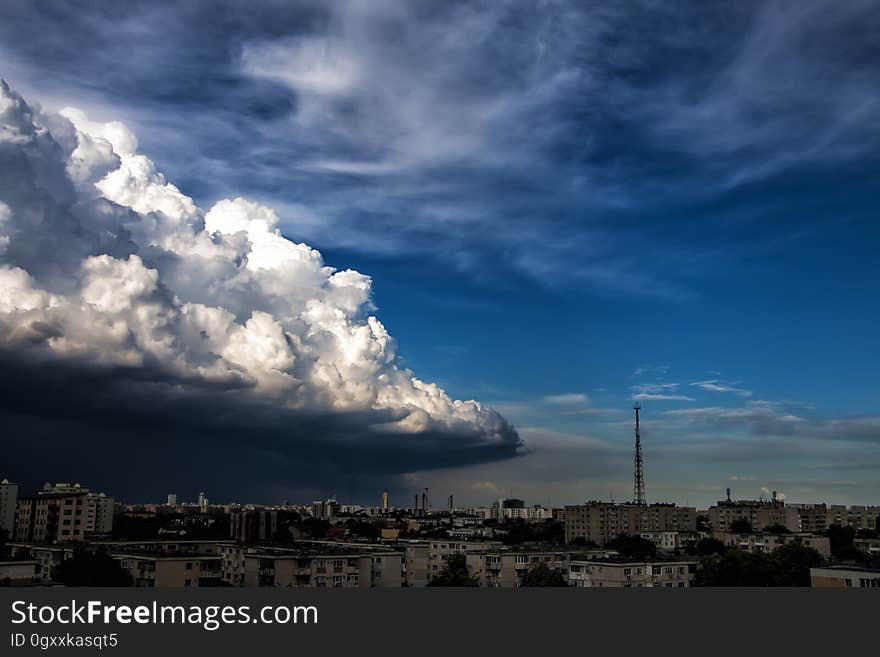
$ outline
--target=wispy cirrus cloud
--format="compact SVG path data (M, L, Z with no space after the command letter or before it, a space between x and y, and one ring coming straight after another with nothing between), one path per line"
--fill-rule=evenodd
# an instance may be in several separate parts
M551 404L562 405L584 404L589 401L588 397L582 393L565 393L563 394L551 395L543 397L543 401Z
M635 401L695 401L692 398L677 392L679 383L649 383L635 385L630 388L633 393L630 398Z
M730 383L717 379L712 380L708 380L692 382L689 384L706 391L724 393L733 393L747 398L753 394L751 390L738 387L736 383Z

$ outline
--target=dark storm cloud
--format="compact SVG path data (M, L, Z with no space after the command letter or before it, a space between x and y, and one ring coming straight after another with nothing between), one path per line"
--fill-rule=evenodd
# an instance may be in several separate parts
M378 422L397 419L394 412L312 413L286 410L274 404L241 397L233 387L170 379L160 368L100 368L84 361L35 365L32 360L6 352L0 354L0 421L4 427L3 466L26 486L37 486L45 479L61 480L80 479L129 499L153 499L170 490L209 490L216 500L235 496L272 501L305 493L328 495L336 491L360 499L375 495L380 488L400 482L400 474L425 467L440 468L481 463L514 457L517 443L489 444L476 431L472 435L427 431L403 445L400 434L365 429Z
M345 482L349 495L360 495L377 478L389 479L410 470L513 457L520 443L514 428L495 411L477 402L452 400L439 386L419 380L399 362L394 341L374 314L370 276L326 266L317 250L284 238L277 229L275 211L242 198L221 200L205 213L164 177L138 149L136 137L121 123L93 123L81 111L68 107L62 114L40 113L0 79L0 388L4 462L24 484L42 467L42 476L68 480L67 467L84 468L94 481L121 492L146 489L157 480L169 485L193 472L217 494L315 490L320 482Z

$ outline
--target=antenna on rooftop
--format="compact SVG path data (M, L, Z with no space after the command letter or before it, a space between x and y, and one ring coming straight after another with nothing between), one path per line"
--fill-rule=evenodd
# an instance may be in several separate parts
M634 466L634 486L633 490L634 496L633 503L639 505L646 505L643 466L643 460L640 436L640 406L637 401L632 408L635 410L635 443Z

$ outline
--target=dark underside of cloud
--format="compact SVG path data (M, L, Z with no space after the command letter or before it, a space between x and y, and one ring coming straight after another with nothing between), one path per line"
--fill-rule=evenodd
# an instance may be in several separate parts
M83 362L36 364L15 354L0 352L0 423L3 427L3 471L18 473L22 486L38 486L45 480L77 480L132 500L159 499L168 490L194 495L197 490L210 490L214 499L261 499L265 501L337 493L363 500L372 499L384 486L401 491L400 473L480 463L515 457L519 440L511 427L508 441L487 444L481 435L430 431L406 436L365 427L396 419L393 412L310 413L286 411L266 402L242 401L236 390L190 380L185 387L159 370L97 367Z

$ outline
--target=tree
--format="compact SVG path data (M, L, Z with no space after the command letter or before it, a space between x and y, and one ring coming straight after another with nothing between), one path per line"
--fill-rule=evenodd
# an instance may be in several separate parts
M620 534L616 539L614 539L607 544L608 547L617 551L622 555L628 558L642 560L656 556L656 545L651 541L639 536L633 536L624 534Z
M722 554L728 549L721 540L707 536L692 544L688 544L687 549L688 554L693 554L707 556L707 555Z
M740 550L731 550L725 554L703 558L695 577L695 586L723 587L753 587L770 586L771 579L769 563L764 554L754 554Z
M595 548L599 547L597 543L591 540L588 541L585 537L577 536L570 541L566 544L571 547L576 547Z
M763 532L777 534L788 534L792 533L790 529L783 525L777 523L766 527L762 530Z
M71 558L65 560L55 567L53 574L53 579L67 586L108 586L119 587L132 585L131 576L117 562L104 552L91 552L81 549L76 549Z
M774 581L772 586L810 586L811 581L810 574L810 568L820 567L825 564L825 560L816 550L797 543L789 543L780 547L770 555L774 566Z
M825 532L829 539L832 556L838 559L845 560L861 560L863 557L862 553L854 546L854 540L856 533L855 529L851 527L844 527L833 523Z
M736 533L751 533L753 529L751 522L747 518L741 517L736 519L730 524L729 531Z
M380 536L380 531L376 524L370 522L366 522L354 519L350 519L346 524L347 528L352 535L370 539L376 539Z
M467 564L466 556L460 553L450 555L446 560L444 568L440 571L438 575L434 576L428 584L428 586L444 587L479 587L479 581L477 577L470 574Z
M297 526L300 530L312 538L317 539L325 538L330 527L329 520L311 517L307 517Z
M825 563L824 558L814 549L795 543L788 543L770 554L760 553L752 553L737 549L730 550L721 555L705 557L702 561L695 578L695 586L732 587L775 587L810 586L810 568L819 566Z
M563 587L568 585L564 577L559 571L550 569L546 564L542 562L526 572L522 577L520 584L523 587Z

